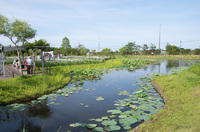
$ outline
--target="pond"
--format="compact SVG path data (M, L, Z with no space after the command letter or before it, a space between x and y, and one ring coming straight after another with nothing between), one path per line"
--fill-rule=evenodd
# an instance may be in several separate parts
M23 131L36 132L52 132L56 131L65 132L70 131L74 132L79 131L101 131L105 130L110 131L114 130L117 131L125 131L135 127L149 118L151 115L156 113L165 106L162 99L159 95L152 87L150 83L145 80L139 79L154 73L167 74L171 74L170 70L174 69L178 70L181 67L189 67L196 61L163 61L163 62L155 64L139 69L133 70L133 71L121 69L110 69L107 74L103 74L100 80L95 80L80 82L77 86L77 83L72 83L65 87L49 95L42 96L36 100L22 104L14 104L4 107L0 106L0 130L4 132L19 132Z

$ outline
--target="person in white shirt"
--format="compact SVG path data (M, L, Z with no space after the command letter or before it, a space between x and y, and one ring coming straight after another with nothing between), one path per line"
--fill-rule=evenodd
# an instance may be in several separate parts
M33 62L31 58L32 57L28 57L27 62L27 74L31 74L31 67L33 63Z

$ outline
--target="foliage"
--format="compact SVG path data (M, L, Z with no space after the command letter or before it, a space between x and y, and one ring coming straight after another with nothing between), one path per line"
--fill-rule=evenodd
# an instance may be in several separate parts
M155 51L156 47L155 44L151 43L150 48L151 51Z
M69 55L71 51L71 47L69 39L66 37L64 37L62 41L61 48L63 51L64 55L67 54L65 55Z
M62 59L62 61L56 62L58 61L46 62L45 65L47 67L51 67L60 66L73 65L88 64L94 64L101 63L105 61L105 59L101 58L69 58L67 59ZM38 67L42 67L42 62L40 61L36 61L36 66Z
M36 31L37 30L32 29L30 25L27 22L16 19L12 22L9 21L8 18L0 14L0 35L2 35L6 37L11 40L11 41L16 47L18 56L18 60L20 65L20 70L22 74L21 68L21 64L20 55L21 51L19 51L18 47L17 47L20 41L22 45L20 46L24 47L25 42L28 42L26 41L34 37L35 37Z
M123 47L119 49L119 53L123 56L125 56L127 54L128 50L128 48L127 47Z
M194 51L194 55L200 55L200 49L195 49Z
M170 45L169 42L166 46L166 50L167 50L169 55L178 55L180 52L179 48L177 46L173 45Z
M127 48L127 52L130 54L133 52L136 46L135 42L130 42L126 45L124 46Z
M144 44L142 48L144 51L148 50L148 48L149 48L147 44Z
M109 48L106 48L102 49L101 53L102 55L106 55L106 56L110 55L111 51L111 49Z

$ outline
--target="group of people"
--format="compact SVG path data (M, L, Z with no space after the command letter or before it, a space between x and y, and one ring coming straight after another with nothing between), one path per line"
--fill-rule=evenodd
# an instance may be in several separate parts
M27 57L25 61L25 65L27 66L27 74L33 74L33 62L31 58L32 57Z
M33 72L33 62L31 58L32 57L27 57L24 63L25 66L27 66L27 74L32 74ZM12 66L16 68L17 69L19 69L19 61L15 59L14 60Z

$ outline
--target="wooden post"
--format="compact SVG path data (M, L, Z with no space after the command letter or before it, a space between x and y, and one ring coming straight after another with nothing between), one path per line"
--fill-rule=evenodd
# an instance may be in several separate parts
M14 79L14 71L12 71L12 76Z
M48 67L46 67L46 74L48 74Z
M43 52L43 48L42 51L42 57L41 55L42 59L42 72L44 75L44 59Z
M35 49L33 49L33 74L35 74L35 53L34 55Z
M49 74L51 74L51 67L49 67Z

